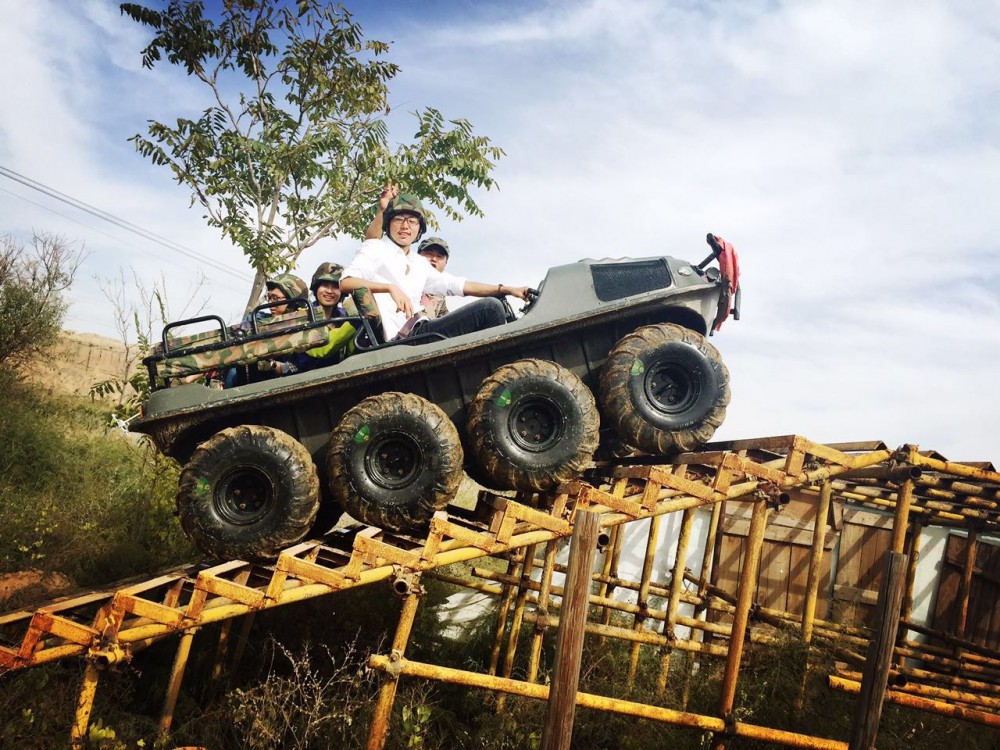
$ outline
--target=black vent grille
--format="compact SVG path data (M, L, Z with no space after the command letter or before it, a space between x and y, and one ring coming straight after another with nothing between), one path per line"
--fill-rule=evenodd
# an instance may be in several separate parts
M590 267L597 297L602 301L610 301L669 287L672 279L665 259L623 263L595 264Z

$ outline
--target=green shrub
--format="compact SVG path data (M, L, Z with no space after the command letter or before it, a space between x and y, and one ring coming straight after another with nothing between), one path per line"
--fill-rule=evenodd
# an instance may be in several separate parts
M101 409L78 397L45 395L41 390L17 381L11 374L0 374L0 388L8 396L0 415L0 439L7 449L0 453L0 529L0 572L34 569L63 572L80 585L95 585L194 559L196 553L183 536L173 514L177 469L173 462L159 456L146 441L105 429Z

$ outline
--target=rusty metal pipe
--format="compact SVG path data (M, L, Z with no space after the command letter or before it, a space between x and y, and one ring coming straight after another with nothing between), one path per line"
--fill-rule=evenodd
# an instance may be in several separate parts
M159 738L165 742L169 737L177 701L190 652L192 641L197 628L189 628L183 632L180 639L169 679L159 726Z
M824 551L828 516L832 495L831 483L827 481L822 483L814 521L813 539L810 554L807 578L807 588L802 617L802 637L807 644L812 642L816 606L818 601L818 593L821 576L820 572Z
M576 702L578 706L708 731L814 750L847 750L847 743L739 722L728 723L720 718L706 716L577 691ZM506 693L541 700L549 700L549 688L545 686L485 675L411 661L404 659L392 665L385 656L373 656L368 663L373 668L387 670L391 669L410 676Z
M994 714L972 710L951 704L890 690L886 694L886 700L895 704L945 716L958 720L981 724L995 728L1000 728L1000 716ZM829 675L828 680L830 687L847 693L856 694L860 692L860 683Z
M759 500L754 504L737 594L736 610L733 616L732 632L719 703L719 712L721 716L728 717L732 715L740 662L742 657L745 633L756 588L760 556L768 515L768 506L764 500ZM712 742L713 750L721 750L725 745L717 735Z
M99 680L99 668L93 661L88 661L85 668L81 687L76 706L74 721L70 731L70 747L74 750L82 750L87 744L90 717Z

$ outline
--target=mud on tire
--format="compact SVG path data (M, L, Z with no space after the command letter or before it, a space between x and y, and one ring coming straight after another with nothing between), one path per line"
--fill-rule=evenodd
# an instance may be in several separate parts
M501 367L485 380L470 407L467 423L468 443L479 467L492 483L503 489L546 490L578 476L590 462L598 444L599 415L593 395L577 376L562 366L546 360L525 359Z
M722 422L730 399L729 374L717 350L698 333L674 324L660 324L641 328L621 339L610 353L601 375L600 394L605 416L624 442L648 453L658 454L691 451L708 441Z
M365 399L347 412L331 434L327 460L330 493L350 515L365 523L396 531L423 526L454 497L461 481L464 455L456 428L441 409L423 398L410 394L389 392Z
M281 550L301 540L307 533L316 516L319 499L319 483L316 468L307 449L285 432L265 426L246 425L224 429L197 447L180 475L177 502L182 528L202 551L217 558L235 558L260 561L274 559Z

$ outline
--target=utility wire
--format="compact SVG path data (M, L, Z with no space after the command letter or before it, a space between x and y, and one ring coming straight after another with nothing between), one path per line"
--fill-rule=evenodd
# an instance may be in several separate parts
M6 167L0 165L0 175L92 215L192 259L210 266L220 271L238 274L249 281L245 271L221 263L203 254L172 241L98 208L63 193Z

